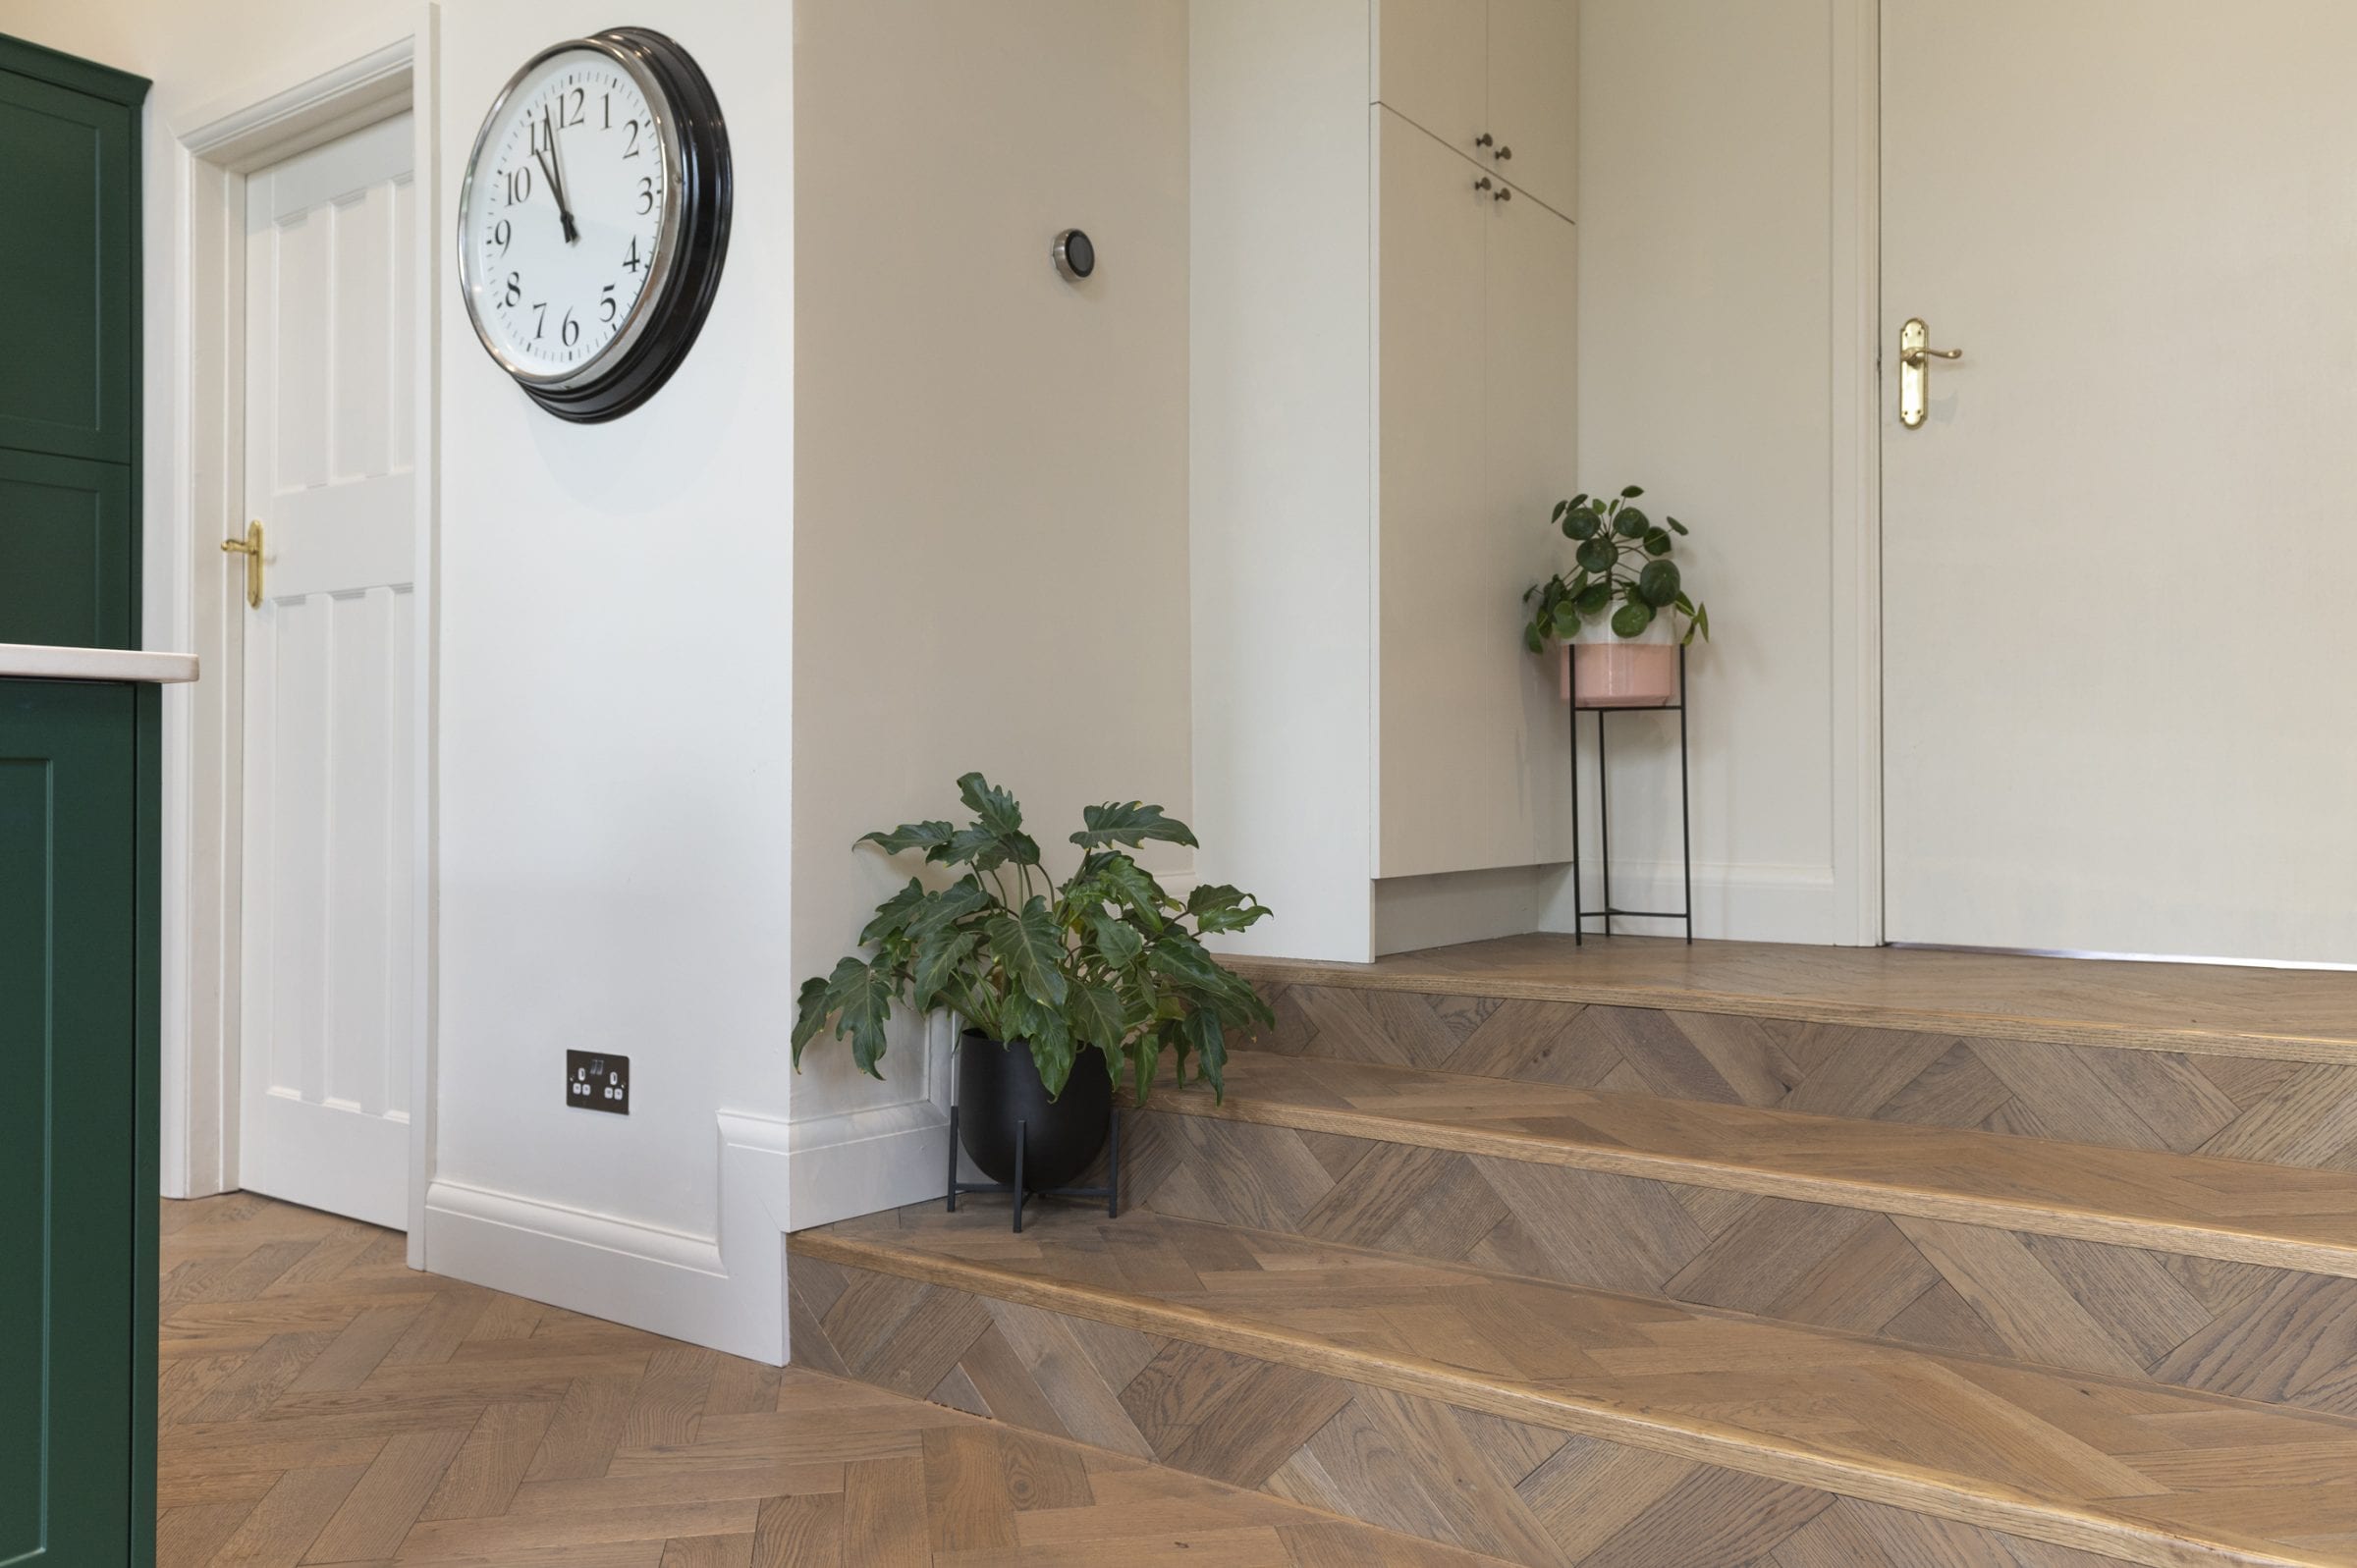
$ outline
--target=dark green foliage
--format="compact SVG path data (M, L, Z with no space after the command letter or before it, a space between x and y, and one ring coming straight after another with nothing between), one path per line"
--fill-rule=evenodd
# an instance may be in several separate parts
M1532 609L1522 639L1532 653L1542 653L1550 639L1569 641L1586 622L1609 613L1608 623L1616 635L1625 638L1643 635L1659 614L1672 614L1683 620L1682 643L1710 636L1708 613L1683 591L1679 568L1670 560L1677 539L1690 531L1677 518L1665 516L1660 524L1631 503L1644 492L1632 484L1612 499L1581 494L1554 506L1550 523L1577 545L1574 569L1529 587L1523 599Z
M927 862L968 868L956 884L930 891L918 877L884 901L859 936L873 958L850 956L801 988L791 1047L797 1069L805 1046L825 1032L850 1040L855 1064L876 1077L894 1000L920 1012L946 1005L994 1040L1026 1042L1052 1095L1061 1092L1079 1049L1100 1050L1118 1081L1125 1067L1141 1102L1148 1096L1161 1054L1172 1052L1180 1084L1196 1074L1222 1093L1228 1030L1274 1019L1250 985L1218 963L1196 934L1242 931L1270 912L1250 895L1226 885L1199 885L1182 904L1123 849L1155 840L1194 845L1192 832L1152 804L1115 802L1085 808L1083 829L1069 838L1087 853L1061 888L1033 871L1041 858L1013 794L970 773L959 781L960 796L975 820L966 827L924 821L862 837L888 853L922 851Z

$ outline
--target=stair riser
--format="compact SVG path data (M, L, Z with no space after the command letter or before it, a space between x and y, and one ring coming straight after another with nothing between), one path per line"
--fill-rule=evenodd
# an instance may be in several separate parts
M1248 1353L810 1256L797 1247L791 1273L795 1363L917 1395L1032 1430L1087 1442L1533 1568L1734 1568L1773 1559L1779 1568L1874 1568L1878 1564L2019 1564L2021 1568L2093 1568L2122 1560L1587 1434L1575 1434ZM2160 1547L2141 1559L2165 1567L2219 1559Z
M1227 1223L1876 1335L1911 1344L2142 1379L2357 1419L2357 1280L2206 1258L1149 1108L1128 1116L1124 1202L1177 1217Z
M1278 1014L1278 1024L1237 1045L1255 1050L1918 1125L1977 1129L2087 1144L2205 1155L2288 1165L2357 1170L2357 1063L2302 1058L2303 1045L2219 1036L2198 1053L1711 1012L1296 983L1260 986Z

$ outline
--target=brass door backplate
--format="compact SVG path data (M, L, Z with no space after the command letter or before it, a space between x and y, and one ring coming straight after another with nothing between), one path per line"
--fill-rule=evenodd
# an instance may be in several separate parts
M1928 366L1931 358L1953 360L1961 358L1962 351L1931 349L1928 345L1928 326L1922 317L1906 319L1902 325L1899 349L1900 417L1903 428L1916 429L1925 422L1928 410Z

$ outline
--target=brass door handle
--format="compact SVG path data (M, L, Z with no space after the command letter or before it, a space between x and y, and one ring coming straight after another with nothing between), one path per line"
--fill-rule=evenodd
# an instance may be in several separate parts
M246 555L247 599L249 608L258 608L262 600L264 573L263 552L264 530L259 520L251 520L245 538L224 539L219 548L225 553Z
M1909 429L1919 428L1925 421L1928 411L1928 366L1931 358L1952 361L1962 358L1963 351L1956 349L1942 350L1929 347L1928 326L1921 317L1907 319L1902 325L1899 351L1901 406L1900 415L1902 426Z

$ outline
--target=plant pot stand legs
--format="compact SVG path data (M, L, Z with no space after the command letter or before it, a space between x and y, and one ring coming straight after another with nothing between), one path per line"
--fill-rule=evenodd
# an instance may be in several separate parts
M1028 1121L1017 1121L1014 1181L998 1183L966 1183L959 1179L959 1108L954 1103L950 1109L950 1126L946 1211L956 1213L960 1195L979 1194L1013 1194L1013 1231L1021 1234L1027 1197L1105 1199L1108 1217L1118 1217L1120 1183L1120 1108L1117 1103L1108 1112L1107 1174L1104 1186L1085 1188L1062 1188L1032 1193L1023 1182Z
M1685 944L1693 943L1693 917L1687 715L1689 698L1685 646L1678 646L1677 701L1673 704L1624 708L1592 704L1583 708L1578 694L1576 650L1566 650L1571 766L1572 872L1575 946L1583 944L1586 934L1611 936L1613 917L1656 918L1683 922ZM1682 909L1677 911L1623 908L1614 905L1611 885L1611 848L1609 827L1609 777L1605 720L1614 712L1657 713L1674 710L1678 717L1678 776L1680 800ZM1596 713L1599 794L1599 830L1603 907L1589 909L1584 902L1580 841L1579 782L1579 717L1584 710ZM1603 932L1589 933L1586 922L1593 917L1603 920Z

